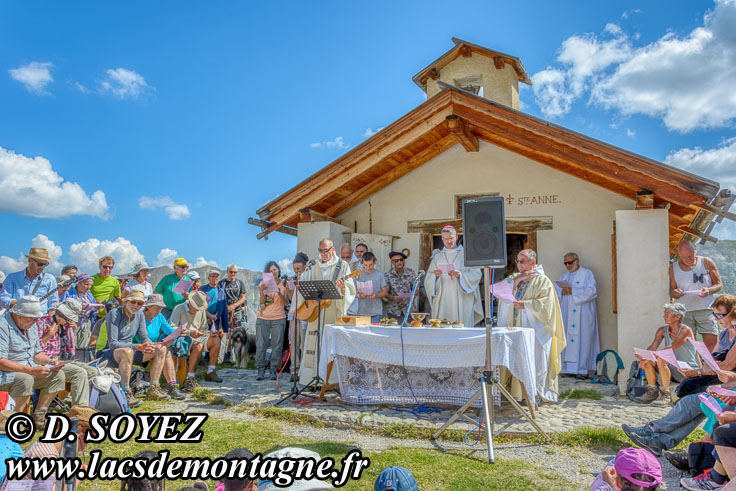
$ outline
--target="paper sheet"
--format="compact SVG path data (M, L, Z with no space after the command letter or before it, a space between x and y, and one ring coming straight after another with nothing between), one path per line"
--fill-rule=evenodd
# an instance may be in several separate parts
M699 290L689 290L687 291L683 291L683 294L686 295L700 295L701 291Z
M397 295L400 299L404 300L408 300L410 298L411 294L409 293L399 293L401 294Z
M104 305L102 304L95 303L92 303L84 305L84 309L87 310L97 310L104 307Z
M634 348L634 350L635 354L641 357L642 359L647 360L653 361L657 362L652 351L638 348Z
M450 263L438 263L437 265L437 269L438 269L443 273L449 273L456 270L456 268L454 264Z
M563 288L572 288L572 286L568 281L564 280L560 281L555 281L555 283L558 287Z
M705 405L711 409L716 415L722 414L723 410L720 405L715 398L707 394L703 393L698 395L699 400Z
M60 369L65 365L71 361L72 360L66 360L59 364L48 364L44 365L45 368L49 368L51 370L56 370Z
M295 281L294 279L290 279L287 281L288 289L292 291L295 289Z
M679 367L680 365L673 350L670 348L665 350L654 351L653 353L655 356L663 359L674 366Z
M718 386L714 386L710 388L711 392L719 396L729 397L733 397L736 396L736 391L727 389L723 389L725 388Z
M717 373L721 370L716 361L713 357L711 353L708 349L703 342L697 341L689 337L688 340L695 348L697 352L705 363L709 368Z
M194 282L193 281L185 280L181 279L178 283L173 290L175 292L181 294L187 293L190 289Z
M162 342L166 343L170 341L172 341L179 337L185 328L187 324L185 323L177 328L170 334L164 338L163 338Z
M262 274L262 278L263 282L266 287L264 294L270 293L274 293L278 292L278 288L272 273L268 272Z
M368 295L373 294L373 284L372 280L371 280L363 282L359 281L354 282L356 283L357 293L370 294Z
M508 303L512 303L516 300L512 292L512 285L509 281L503 280L493 284L492 287L492 293L495 297L504 302Z
M41 479L35 480L30 479L20 480L12 480L7 482L6 490L13 491L51 491L55 488L56 480L53 476L50 478L45 480Z

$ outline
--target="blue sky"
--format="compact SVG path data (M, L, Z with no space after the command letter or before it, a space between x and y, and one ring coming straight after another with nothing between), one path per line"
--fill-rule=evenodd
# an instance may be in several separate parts
M736 1L695 2L673 1L637 2L509 2L469 1L453 8L446 2L190 2L1 2L0 7L0 220L3 226L0 270L13 270L31 245L47 246L63 262L75 262L90 270L100 255L112 252L124 270L143 256L150 263L170 263L176 254L198 261L260 269L266 260L294 257L295 239L275 233L268 242L255 240L257 229L246 224L257 208L421 103L425 97L410 77L451 47L454 36L520 57L535 84L522 90L522 110L610 143L709 177L735 190L736 53L736 12ZM736 227L728 225L715 230L720 238L736 238Z

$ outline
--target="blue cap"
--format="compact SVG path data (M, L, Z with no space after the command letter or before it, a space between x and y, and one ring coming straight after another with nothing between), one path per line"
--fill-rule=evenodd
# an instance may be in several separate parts
M384 469L379 475L374 485L374 491L386 491L390 490L397 491L417 491L418 489L417 483L412 473L406 468L398 466L391 466Z

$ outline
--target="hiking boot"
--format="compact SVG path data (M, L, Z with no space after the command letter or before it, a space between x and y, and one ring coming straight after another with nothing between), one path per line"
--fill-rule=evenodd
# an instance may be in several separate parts
M726 483L719 484L710 478L709 474L707 471L693 478L683 478L680 480L680 484L684 489L691 490L719 490L725 487Z
M258 368L258 373L256 379L257 380L261 380L265 379L265 368L261 367L263 368Z
M627 436L637 445L647 450L651 453L657 457L662 457L662 450L663 450L661 441L657 438L653 436L643 436L633 433Z
M167 400L171 399L169 397L160 386L159 384L151 384L148 388L146 392L146 399L152 401Z
M672 403L672 392L670 388L668 387L660 387L659 390L659 399L668 403Z
M679 470L684 471L688 471L689 469L688 455L686 451L666 451L663 455L673 466Z
M654 433L648 424L638 427L632 427L626 424L622 424L621 427L625 434L630 438L633 433L640 436L651 437Z
M128 406L131 409L135 408L144 403L140 400L135 397L130 389L128 387L128 390L124 391L126 398Z
M46 421L46 414L48 413L48 409L36 409L33 414L33 420L37 430L41 430L41 431L45 429Z
M181 387L181 391L185 393L191 393L199 386L194 377L187 377L183 383Z
M206 373L203 380L210 382L220 383L223 381L219 376L215 370Z
M176 400L182 400L186 397L180 390L178 384L167 384L166 390L170 398Z
M277 380L278 376L277 370L273 368L271 368L270 371L270 379L273 380Z

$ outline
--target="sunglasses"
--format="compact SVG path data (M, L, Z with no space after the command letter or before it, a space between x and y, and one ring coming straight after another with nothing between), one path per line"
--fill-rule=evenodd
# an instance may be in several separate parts
M128 301L128 303L134 305L141 306L145 305L145 302L143 301Z
M44 267L48 266L49 262L45 262L36 260L34 258L34 262L40 267Z
M326 253L333 249L333 247L329 247L331 248L323 249L318 249L319 253Z
M564 261L563 264L566 265L570 265L574 264L576 260L571 260L573 261Z
M716 319L720 319L724 318L724 317L729 314L721 314L714 311L713 314L715 318Z
M392 259L392 262L396 263L400 262L404 262L404 259Z
M104 265L100 267L103 269L108 269L112 270L114 266L112 265Z
M188 269L189 267L188 265L184 266L178 265L176 265L174 266L182 269Z

